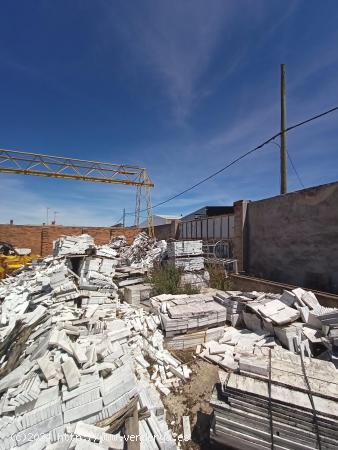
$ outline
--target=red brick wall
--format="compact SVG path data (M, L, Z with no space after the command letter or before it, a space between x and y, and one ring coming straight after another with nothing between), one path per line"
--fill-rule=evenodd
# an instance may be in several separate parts
M94 239L96 244L101 245L109 242L112 237L120 235L124 235L127 239L128 243L132 242L135 236L140 231L134 227L127 228L95 227L77 227L54 225L45 226L39 225L16 225L0 224L0 241L5 241L10 243L16 247L24 247L32 249L32 253L44 256L52 254L52 242L62 235L79 235L85 233L91 235Z

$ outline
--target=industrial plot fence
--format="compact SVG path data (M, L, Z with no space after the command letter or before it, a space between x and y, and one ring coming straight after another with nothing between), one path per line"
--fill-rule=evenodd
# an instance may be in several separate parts
M232 240L234 236L234 215L232 214L231 214L203 218L197 218L193 220L183 221L178 224L177 239L182 240L203 240L203 250L206 257L228 258L232 256Z
M182 221L178 226L178 239L182 240L197 239L207 242L215 242L221 240L231 240L234 236L234 214L229 215L224 215L205 218L199 218L187 221Z

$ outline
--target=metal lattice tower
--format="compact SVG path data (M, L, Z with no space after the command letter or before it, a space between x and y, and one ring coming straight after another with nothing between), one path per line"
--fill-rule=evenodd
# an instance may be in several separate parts
M151 181L148 174L145 169L141 175L140 173L140 183L137 187L136 194L135 217L135 226L139 227L140 223L140 211L146 211L147 215L147 223L148 233L150 237L154 237L154 230L152 210L151 197L151 193L149 185ZM140 210L142 205L144 205L144 209Z
M136 186L137 190L136 195L135 225L139 226L140 212L143 199L148 216L148 228L150 236L153 236L152 214L150 190L154 185L151 180L145 168L123 164L117 164L57 156L12 150L0 149L0 172L5 173L10 173L76 180L85 181Z

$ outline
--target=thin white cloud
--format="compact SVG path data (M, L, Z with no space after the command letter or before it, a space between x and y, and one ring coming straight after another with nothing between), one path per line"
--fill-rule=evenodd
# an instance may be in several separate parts
M134 61L139 61L161 80L173 106L175 117L178 122L184 122L200 99L209 93L210 85L200 86L201 80L208 68L222 39L226 24L231 22L234 13L238 8L234 2L225 2L221 0L214 0L210 2L203 0L191 0L168 2L161 2L154 0L146 0L139 9L129 5L122 8L122 13L123 28L120 22L116 23L116 5L110 5L111 19L111 26L131 52ZM236 67L239 59L234 57L234 61L229 61L228 70L230 74L232 66Z

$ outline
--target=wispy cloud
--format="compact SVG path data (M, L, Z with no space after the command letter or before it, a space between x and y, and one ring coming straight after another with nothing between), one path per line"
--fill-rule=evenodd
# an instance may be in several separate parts
M203 0L192 0L168 2L159 2L155 0L147 0L142 3L142 8L134 8L129 2L129 7L122 7L123 27L114 20L112 26L114 30L128 47L132 54L134 60L139 60L143 65L148 66L151 72L159 79L171 101L176 119L179 123L183 123L196 105L209 91L209 86L201 86L201 81L211 62L222 39L226 23L230 21L237 8L234 3L221 0L214 0L210 2ZM233 62L229 62L228 72L239 63L236 57ZM116 3L110 7L112 17L116 18Z

